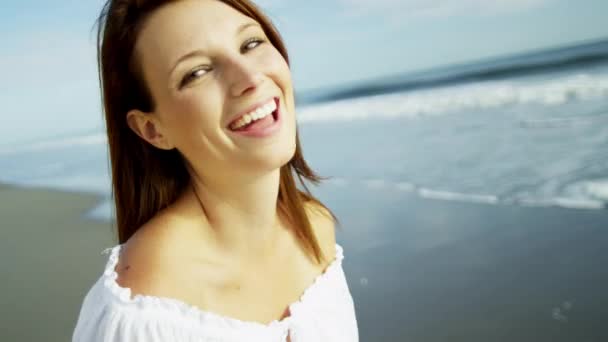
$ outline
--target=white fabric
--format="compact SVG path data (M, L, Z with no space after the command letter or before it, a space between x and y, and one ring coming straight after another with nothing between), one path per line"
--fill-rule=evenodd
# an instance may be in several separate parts
M72 342L114 342L133 341L142 342L171 341L206 342L210 341L223 342L243 341L258 342L285 342L288 335L292 342L318 342L322 341L343 342L358 342L358 330L354 305L342 268L343 248L336 243L336 256L327 268L304 292L299 300L289 305L290 316L280 320L276 320L267 325L251 321L244 321L205 311L178 300L137 294L131 299L131 289L120 287L116 281L117 275L115 269L118 259L121 245L106 249L104 253L109 251L110 255L103 274L91 288L84 299L72 338Z

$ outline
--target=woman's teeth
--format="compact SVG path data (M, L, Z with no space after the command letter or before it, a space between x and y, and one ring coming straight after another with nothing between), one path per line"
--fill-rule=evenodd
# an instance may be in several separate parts
M271 114L276 110L276 104L274 100L250 113L243 115L239 120L232 124L230 128L233 130L235 130L247 125L254 121L261 119Z

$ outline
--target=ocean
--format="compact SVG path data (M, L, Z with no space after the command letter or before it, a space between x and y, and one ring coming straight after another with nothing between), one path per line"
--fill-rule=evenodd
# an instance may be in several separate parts
M597 342L608 341L608 271L608 91L608 40L390 77L364 83L297 94L297 114L304 156L314 170L330 179L312 190L339 218L337 240L345 249L344 268L355 303L361 341L580 341ZM0 147L0 182L23 186L98 194L102 201L85 214L92 220L108 221L112 216L109 171L105 133L100 131Z
M608 40L583 45L540 52L378 80L363 85L311 92L298 96L297 115L304 152L308 160L322 175L332 177L327 186L344 186L350 184L371 188L388 188L442 200L530 206L557 206L595 210L605 209L608 197ZM93 192L110 199L110 184L104 132L90 132L80 135L43 140L18 146L0 146L0 182L28 186L40 186L63 190ZM90 217L111 218L110 204L106 202L91 211Z

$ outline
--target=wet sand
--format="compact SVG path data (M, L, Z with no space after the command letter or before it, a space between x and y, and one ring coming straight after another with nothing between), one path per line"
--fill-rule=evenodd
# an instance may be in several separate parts
M0 284L1 302L0 308L2 324L0 331L0 341L69 341L85 293L99 275L104 256L100 254L102 249L113 244L112 229L109 223L91 222L81 216L97 204L98 196L33 189L22 189L0 184L0 272L3 278Z
M381 188L372 189L354 184L326 187L319 194L343 222L337 237L345 247L344 267L356 305L361 341L529 341L533 342L580 341L608 342L608 210L584 210L461 203L420 198L416 194Z

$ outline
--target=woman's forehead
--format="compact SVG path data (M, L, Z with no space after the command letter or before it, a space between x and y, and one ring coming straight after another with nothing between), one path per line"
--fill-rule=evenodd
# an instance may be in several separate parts
M174 2L162 7L151 15L144 24L138 38L136 49L140 52L142 57L149 56L154 56L154 61L165 67L174 65L181 56L189 53L193 49L204 50L231 43L234 38L243 28L247 24L257 24L256 21L219 0L182 0Z

